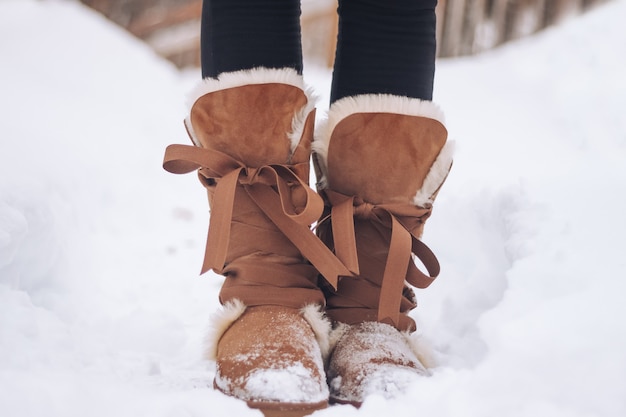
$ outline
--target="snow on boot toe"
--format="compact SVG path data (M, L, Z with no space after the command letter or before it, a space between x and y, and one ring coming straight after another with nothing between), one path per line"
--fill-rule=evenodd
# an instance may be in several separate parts
M251 374L245 384L245 388L248 393L252 393L258 398L264 398L279 401L295 403L310 402L318 402L327 400L328 396L328 391L320 384L315 375L312 375L311 371L301 364L296 364L279 369L274 369L260 370Z
M299 310L276 306L250 307L228 328L219 341L217 352L217 370L214 384L216 388L228 395L247 401L251 407L263 409L263 406L295 405L296 408L311 409L324 408L327 404L329 393L326 383L321 350L311 326L304 318Z
M400 332L390 325L374 322L368 322L350 326L338 340L332 353L327 371L332 402L347 403L359 406L368 395L380 395L386 398L392 398L406 391L407 387L418 378L429 375L428 371L420 362L408 341L406 334Z

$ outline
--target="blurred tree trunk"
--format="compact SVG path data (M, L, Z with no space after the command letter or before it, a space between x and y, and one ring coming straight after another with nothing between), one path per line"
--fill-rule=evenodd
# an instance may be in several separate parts
M438 56L449 57L474 54L500 45L508 41L532 34L546 27L560 22L572 15L580 13L595 5L609 0L440 0L437 7L437 20ZM199 65L201 0L80 0L85 4L100 12L149 44L155 51L180 67ZM305 56L315 59L329 66L333 63L337 29L336 0L302 0L303 47Z

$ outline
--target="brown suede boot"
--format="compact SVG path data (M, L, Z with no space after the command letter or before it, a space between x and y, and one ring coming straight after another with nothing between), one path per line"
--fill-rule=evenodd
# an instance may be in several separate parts
M326 200L328 208L318 227L318 235L352 271L359 271L358 277L342 277L335 292L331 287L327 292L327 314L334 322L336 330L327 372L329 381L331 401L359 405L368 394L377 394L390 397L402 391L416 376L429 374L408 335L415 330L415 323L407 314L417 305L410 285L420 288L426 288L440 272L436 256L420 240L425 221L430 215L435 197L448 174L452 163L452 145L446 144L447 134L440 110L430 102L388 95L365 95L340 99L331 106L327 125L313 144L320 191ZM419 258L429 273L424 275L414 264L412 256Z
M259 409L267 416L302 416L327 406L328 393L322 359L327 351L329 326L319 311L326 301L318 285L318 270L334 285L338 275L350 274L323 243L311 232L309 225L318 219L323 209L322 199L308 187L309 164L314 118L313 102L303 85L302 77L292 70L255 69L250 71L222 74L218 80L206 79L198 89L186 125L195 146L171 145L166 152L164 168L173 173L186 173L197 169L202 183L208 190L211 215L203 272L211 269L226 277L219 297L225 308L215 325L210 354L218 363L214 386L226 394L246 401L250 407Z

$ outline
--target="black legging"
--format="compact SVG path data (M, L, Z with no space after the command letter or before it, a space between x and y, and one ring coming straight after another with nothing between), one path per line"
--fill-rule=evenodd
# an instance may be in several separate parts
M436 36L435 0L339 0L339 28L331 94L331 103L346 96L362 94L389 94L431 100L435 65ZM221 73L257 67L279 68L290 67L302 74L302 63L300 17L300 0L204 0L202 18L201 61L203 77L215 77Z

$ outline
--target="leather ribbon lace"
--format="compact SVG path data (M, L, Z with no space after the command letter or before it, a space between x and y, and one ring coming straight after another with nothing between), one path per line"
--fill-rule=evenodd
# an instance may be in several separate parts
M353 275L338 259L310 230L310 224L318 220L323 210L323 200L295 173L308 167L308 162L294 165L272 164L254 168L246 166L239 161L224 153L214 150L185 145L169 145L166 150L163 166L167 171L177 174L184 174L197 170L201 181L206 188L215 187L204 260L201 274L211 269L218 273L223 273L227 256L235 192L236 187L241 186L260 209L293 244L301 253L326 279L333 287L337 289L338 276ZM305 198L304 206L298 207L294 200L296 196Z
M419 239L426 219L430 216L432 208L423 208L408 204L389 203L385 204L370 204L355 196L348 196L329 190L324 191L331 205L332 232L336 256L351 270L358 271L358 257L354 221L355 217L377 223L384 228L391 229L391 235L378 302L378 321L402 328L400 313L405 281L418 288L425 288L433 282L440 272L439 262L431 250ZM412 259L412 254L416 256L426 268L428 275L418 269ZM365 298L371 298L372 293Z

